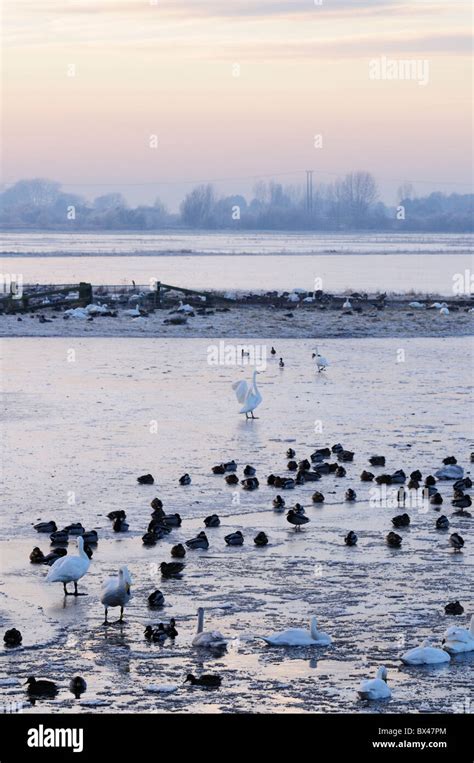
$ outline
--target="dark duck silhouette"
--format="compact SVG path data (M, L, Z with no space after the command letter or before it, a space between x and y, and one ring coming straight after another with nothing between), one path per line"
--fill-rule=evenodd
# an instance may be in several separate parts
M229 485L235 485L239 483L239 479L237 475L233 473L228 475L225 478L226 483Z
M187 473L186 473L180 477L179 480L179 484L185 486L183 485L187 485L191 484L191 478L189 474Z
M218 515L216 514L212 514L204 519L204 523L206 527L210 528L214 528L219 526L220 524L220 519Z
M57 685L53 682L46 680L37 680L32 676L27 679L26 684L28 685L27 692L30 698L35 698L48 697L53 698L57 695L58 691Z
M187 547L191 549L209 549L209 542L205 532L201 530L197 536L185 542Z
M290 509L287 514L286 519L290 524L294 525L296 531L300 530L302 525L306 524L311 520L301 512L294 509Z
M457 599L456 601L448 603L445 607L445 613L448 615L454 615L456 616L464 614L464 608Z
M349 533L345 536L344 540L346 545L350 546L354 546L357 544L358 538L358 537L354 531L349 531Z
M75 697L75 699L79 699L81 695L85 692L87 688L87 684L84 678L76 676L71 679L69 684L69 688L71 692Z
M208 688L217 688L221 686L222 680L220 676L213 675L209 674L204 674L197 678L192 674L188 674L185 681L191 683L191 685L196 686Z
M386 539L387 545L393 548L400 548L402 544L402 540L401 536L396 533L392 531L391 532L390 531L386 537Z
M171 556L175 558L183 558L186 554L186 550L184 546L180 543L175 545L171 548Z
M373 466L385 466L385 457L383 456L373 456L369 458L369 463Z
M285 505L285 500L279 495L277 495L273 500L272 502L275 509L283 509Z
M21 645L22 641L22 634L17 628L13 628L6 631L3 638L4 642L7 647L16 647Z
M323 494L320 492L316 491L312 496L312 499L313 503L323 503L325 499Z
M152 475L150 474L147 474L137 477L137 482L140 484L154 484L154 479Z
M345 496L345 501L351 502L355 501L357 496L355 491L350 488L346 491Z
M408 514L407 513L403 513L392 518L392 524L397 528L406 527L410 525L410 518Z
M179 562L171 562L167 563L163 561L160 565L161 575L166 578L175 577L181 574L184 569L185 565Z
M265 532L261 531L255 536L254 541L255 545L259 547L262 547L268 544L268 538Z
M237 531L226 535L224 539L227 545L235 546L236 545L242 545L244 541L244 537L241 531Z
M256 469L252 466L247 464L243 472L246 477L250 477L255 476L256 472Z
M455 552L461 552L465 542L461 535L455 532L450 536L449 541L450 545L453 547Z
M160 590L156 590L148 596L148 603L149 607L154 608L159 608L163 607L165 602L165 598L163 594Z
M445 530L449 528L450 524L448 518L444 515L442 515L437 518L436 523L436 529L441 530Z

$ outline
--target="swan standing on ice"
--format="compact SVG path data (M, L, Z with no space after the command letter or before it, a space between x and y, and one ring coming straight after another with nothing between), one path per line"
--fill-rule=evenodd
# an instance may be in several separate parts
M176 308L176 312L184 313L189 315L194 314L194 309L191 305L187 304L183 304L182 300L181 302L180 300L178 308Z
M327 646L332 643L332 639L328 634L318 631L317 626L317 621L316 617L312 617L310 621L310 629L306 630L301 628L292 628L285 631L261 638L268 644L272 646Z
M318 346L314 347L312 358L316 360L316 365L319 373L325 370L329 366L329 362L324 357L320 355L318 351Z
M132 596L130 588L132 580L128 568L125 566L120 568L117 577L111 577L106 580L102 587L101 602L105 608L105 616L104 625L110 624L107 618L108 608L120 606L120 614L119 623L123 623L123 614L124 608L128 603Z
M223 635L217 630L204 632L204 608L200 607L198 610L198 626L196 635L193 639L192 644L195 647L205 647L209 648L216 647L221 647L226 645L227 641Z
M400 659L404 664L417 666L420 665L439 664L451 661L448 653L440 648L431 646L430 639L425 639L420 646L409 650L402 655Z
M257 388L256 377L258 371L254 370L251 384L250 385L244 380L233 383L232 388L234 389L238 402L242 404L242 407L239 413L245 413L248 420L250 412L250 418L254 419L256 418L253 412L262 401L262 396Z
M452 626L447 629L443 641L443 649L451 654L458 654L460 653L474 651L474 615L472 615L470 623L470 628L468 629Z
M391 691L387 684L387 671L386 667L382 666L378 669L376 678L367 680L361 682L358 692L360 698L363 699L372 700L387 699L391 697Z
M84 542L82 536L77 537L77 544L79 552L78 556L66 556L58 558L51 567L46 577L46 582L63 582L64 594L77 596L86 594L78 594L77 581L87 573L90 564L90 560L84 549ZM67 592L67 583L74 582L74 593Z

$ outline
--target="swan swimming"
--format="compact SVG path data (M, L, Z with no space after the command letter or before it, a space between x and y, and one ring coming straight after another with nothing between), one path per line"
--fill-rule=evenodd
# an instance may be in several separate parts
M320 355L318 351L318 347L316 346L313 351L313 353L312 357L317 359L316 360L316 366L318 370L318 373L325 370L329 365L329 361L328 363L327 359Z
M409 650L402 655L400 659L404 664L417 666L421 665L438 664L448 662L450 661L450 657L447 652L440 648L431 646L430 639L425 639L420 646Z
M63 582L64 594L78 596L77 581L83 577L87 572L90 564L90 560L84 549L84 542L82 536L77 537L77 544L79 552L78 556L64 556L57 559L50 568L46 577L46 582ZM74 582L74 593L67 592L67 583Z
M332 639L328 634L318 631L317 626L317 621L316 617L312 617L310 621L310 629L306 630L301 628L292 628L285 631L268 636L260 637L268 644L272 646L327 646L332 643Z
M226 646L227 641L223 635L217 630L211 631L204 631L204 608L200 607L198 610L198 625L196 634L193 639L192 644L195 647L204 647L209 648Z
M377 672L376 678L362 681L358 693L360 698L370 700L387 699L391 697L391 691L387 684L387 670L385 666L380 666Z
M256 376L259 372L254 370L251 384L249 384L244 380L239 381L232 384L232 388L234 389L238 402L242 404L242 407L239 413L245 413L248 420L250 412L250 418L254 419L255 417L253 412L262 401L262 396L257 387Z
M123 614L124 608L128 603L132 596L130 588L132 580L128 568L126 566L119 568L118 576L108 578L102 586L101 601L105 608L105 616L104 625L110 624L107 618L108 608L120 606L120 614L119 623L123 623Z
M471 618L469 629L453 626L449 627L446 631L443 641L443 649L450 654L457 654L465 652L474 651L474 614Z

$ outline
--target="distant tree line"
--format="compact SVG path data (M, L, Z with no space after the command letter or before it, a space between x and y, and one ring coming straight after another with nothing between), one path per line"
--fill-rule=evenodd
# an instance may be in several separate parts
M64 192L60 184L46 179L22 180L0 193L0 223L4 229L66 230L86 231L101 230L132 230L149 231L173 228L280 230L368 230L469 232L473 229L473 195L435 193L417 198L411 185L402 186L398 192L399 202L391 208L380 201L375 180L369 172L359 171L350 173L330 184L314 185L312 203L308 209L305 189L301 186L283 185L273 181L256 183L250 201L241 195L221 196L211 184L197 186L188 193L182 202L178 214L169 212L159 198L151 205L129 206L121 194L111 193L99 196L91 202L75 194Z

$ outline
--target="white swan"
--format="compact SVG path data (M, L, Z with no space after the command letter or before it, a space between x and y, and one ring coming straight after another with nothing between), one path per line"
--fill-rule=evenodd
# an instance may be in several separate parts
M421 309L425 307L426 306L422 303L418 301L413 301L409 303L409 307L417 309Z
M226 645L227 641L223 635L217 630L204 632L204 608L200 607L198 610L198 625L196 634L191 644L196 647L205 647L207 648L218 647Z
M245 380L238 381L232 384L232 388L234 389L238 402L242 404L242 407L239 413L245 413L248 420L250 412L252 418L256 418L253 413L253 412L262 401L262 396L257 388L256 377L258 371L254 370L251 384L249 386Z
M175 311L187 314L191 314L194 313L194 309L191 305L187 304L183 304L182 300L181 302L180 300L178 308Z
M125 566L119 569L118 576L108 578L102 586L101 602L105 608L105 616L104 625L108 624L107 616L108 612L108 608L120 606L120 615L119 622L123 622L123 612L124 608L128 603L132 596L130 588L132 580L128 568Z
M400 659L404 664L417 666L418 665L438 664L448 662L450 661L450 657L447 652L440 648L431 646L430 639L425 639L420 646L409 650L402 655Z
M442 307L439 311L440 314L443 315L449 315L450 313L449 308L447 307Z
M450 654L458 654L464 652L474 651L474 615L472 615L470 623L470 628L468 629L452 626L446 630L443 642L443 649Z
M329 365L329 361L328 363L327 359L320 355L318 351L318 347L316 346L313 350L313 355L312 357L316 359L316 366L318 369L318 373L325 370Z
M272 646L327 646L332 643L332 639L328 634L318 631L317 626L317 621L316 617L312 617L310 621L310 629L306 630L301 628L293 628L285 631L261 638L268 644Z
M131 317L134 318L140 317L141 313L137 304L134 308L128 309L123 312L123 314Z
M346 299L343 304L342 309L346 310L350 310L352 309L352 305L348 297Z
M387 670L385 666L380 666L377 672L376 678L362 681L359 688L358 693L361 699L374 700L391 698L391 691L387 684Z
M84 549L84 542L82 536L77 537L77 544L79 552L78 556L71 556L67 555L56 560L50 568L46 577L46 582L62 582L65 595L73 595L78 596L77 581L87 573L90 564L90 560ZM74 594L67 591L67 583L74 582Z

